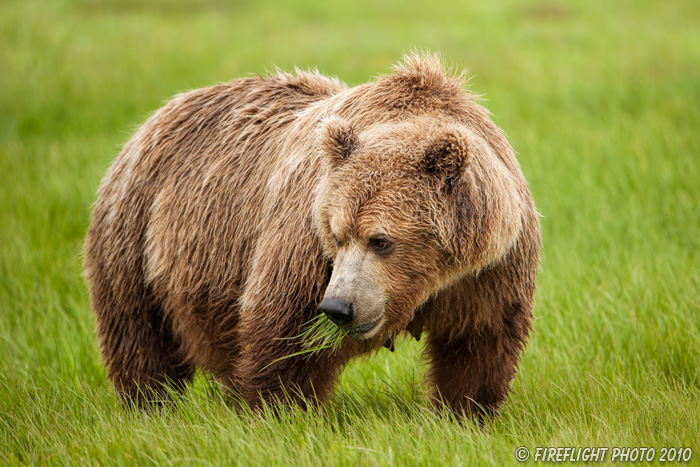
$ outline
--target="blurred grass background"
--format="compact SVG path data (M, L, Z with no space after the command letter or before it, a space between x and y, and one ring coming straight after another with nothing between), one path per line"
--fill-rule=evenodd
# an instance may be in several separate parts
M700 427L700 65L700 3L693 0L552 1L355 1L351 2L182 0L3 0L0 13L0 462L35 464L341 464L511 464L516 446L655 446L693 447L697 463ZM447 63L470 70L469 89L481 95L516 149L542 217L544 256L538 287L535 330L510 397L500 417L481 429L429 411L422 382L421 344L402 340L396 350L353 363L345 372L336 398L324 413L285 412L280 419L236 413L201 376L175 409L151 416L126 412L119 405L98 358L93 318L82 277L80 252L97 186L108 165L138 125L175 93L269 70L313 67L355 85L387 72L403 53L417 47L439 52Z

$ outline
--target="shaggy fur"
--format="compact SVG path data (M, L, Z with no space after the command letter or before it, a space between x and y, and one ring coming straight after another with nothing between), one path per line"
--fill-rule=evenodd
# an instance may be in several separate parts
M445 401L457 414L493 413L505 399L530 328L540 245L538 216L511 146L474 98L463 91L463 77L448 74L433 55L411 55L390 74L352 88L314 72L247 78L179 95L149 119L124 148L101 182L85 246L85 265L103 358L118 393L140 404L188 381L199 366L255 407L278 400L303 404L327 399L341 368L352 357L379 349L402 333L427 334L428 377L436 400ZM394 240L392 251L384 256L371 255L363 281L375 290L383 311L381 329L364 341L346 337L339 351L273 361L301 349L298 342L280 339L298 335L303 324L316 315L341 251L366 251L365 239L378 232Z

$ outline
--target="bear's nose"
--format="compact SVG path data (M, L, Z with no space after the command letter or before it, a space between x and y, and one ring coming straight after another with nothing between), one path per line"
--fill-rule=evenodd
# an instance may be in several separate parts
M341 300L324 298L318 308L334 323L339 326L343 326L348 324L352 321L353 315L353 307L351 303L347 303Z

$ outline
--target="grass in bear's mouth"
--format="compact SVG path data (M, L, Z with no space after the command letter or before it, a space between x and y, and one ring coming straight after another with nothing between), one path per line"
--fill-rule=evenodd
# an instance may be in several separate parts
M302 330L300 334L296 336L282 339L301 343L302 350L284 356L273 361L264 367L264 369L279 361L296 356L309 354L308 356L319 351L329 349L332 353L338 349L347 332L334 324L324 314L320 314L302 325Z
M305 353L311 353L325 349L331 349L332 353L337 350L341 343L343 338L347 335L346 331L340 328L329 320L323 313L306 322L302 327L302 331L298 336L292 339L301 341Z

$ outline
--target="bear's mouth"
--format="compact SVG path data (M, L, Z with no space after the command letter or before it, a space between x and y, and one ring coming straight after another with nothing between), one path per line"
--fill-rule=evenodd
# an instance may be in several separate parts
M367 339L373 336L377 332L372 332L378 330L379 326L378 325L382 319L381 317L373 321L360 325L350 329L346 329L347 335L352 338L360 340Z

